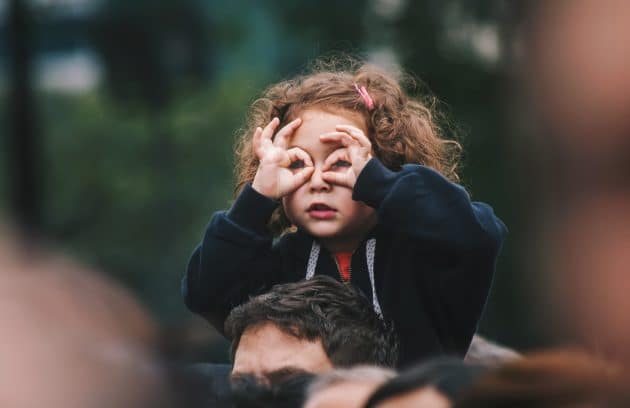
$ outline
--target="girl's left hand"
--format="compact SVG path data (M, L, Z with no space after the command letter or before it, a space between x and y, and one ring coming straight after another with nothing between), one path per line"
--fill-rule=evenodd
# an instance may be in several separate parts
M325 160L323 168L322 178L327 182L348 187L353 189L359 175L367 163L372 157L372 152L371 143L363 131L356 127L349 125L336 125L337 131L320 135L320 139L323 143L334 142L342 144L344 147L336 150Z

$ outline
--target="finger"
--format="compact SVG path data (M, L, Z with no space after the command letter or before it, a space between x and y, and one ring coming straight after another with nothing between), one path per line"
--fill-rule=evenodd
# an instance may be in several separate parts
M353 178L350 172L323 172L322 177L325 181L329 183L343 186L353 188L354 185Z
M360 146L359 142L347 133L345 132L331 132L320 135L320 141L327 143L331 143L336 142L341 144L347 147L354 145Z
M271 141L272 139L273 134L275 130L279 124L279 119L275 116L265 127L263 130L262 135L262 139Z
M301 124L302 122L301 118L297 118L286 125L276 134L273 140L274 145L285 149L287 148L290 137Z
M368 138L363 131L358 128L354 126L348 125L337 125L335 129L341 130L352 136L355 139L364 147L371 147L371 143Z
M349 161L347 162L351 163L350 153L347 148L341 148L336 150L328 156L324 162L323 169L324 171L328 171L337 161L342 160Z
M261 127L257 127L254 133L252 140L252 144L255 154L260 157L260 152L262 145L262 132L263 132Z
M306 167L301 169L294 174L291 180L291 190L294 191L305 183L311 176L314 170L314 167Z
M296 160L303 160L305 166L313 166L313 163L311 158L310 155L303 150L297 147L295 147L288 150L287 149L287 153L289 157L291 162L295 161Z

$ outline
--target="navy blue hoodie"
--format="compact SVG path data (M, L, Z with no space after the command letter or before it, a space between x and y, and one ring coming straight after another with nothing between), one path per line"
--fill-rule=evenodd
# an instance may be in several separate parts
M398 172L391 171L373 157L360 173L353 191L353 199L366 203L377 211L378 223L354 252L351 261L351 283L359 287L373 301L375 309L387 320L393 322L400 341L399 366L406 366L426 357L444 354L464 356L472 339L488 296L497 257L507 232L505 225L495 216L491 207L483 203L472 202L464 188L451 182L432 169L419 165L406 165ZM322 246L318 257L313 258L313 237L302 231L286 234L275 241L266 226L278 202L261 195L248 185L240 194L229 211L218 212L212 217L202 241L192 255L181 287L188 309L204 316L222 333L224 321L232 308L246 301L251 296L267 291L275 284L297 281L306 277L309 259L313 259L314 272L341 279L337 265L332 255Z

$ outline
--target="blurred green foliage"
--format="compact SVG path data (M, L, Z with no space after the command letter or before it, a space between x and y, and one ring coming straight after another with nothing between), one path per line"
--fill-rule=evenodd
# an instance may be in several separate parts
M175 98L167 109L157 114L149 112L142 113L107 97L100 91L77 95L40 94L41 122L45 124L47 201L45 219L49 220L46 230L67 248L106 270L132 287L166 320L179 318L183 309L178 289L188 256L213 211L227 206L231 192L233 132L240 126L244 112L251 99L250 81L235 75L214 87L208 86Z

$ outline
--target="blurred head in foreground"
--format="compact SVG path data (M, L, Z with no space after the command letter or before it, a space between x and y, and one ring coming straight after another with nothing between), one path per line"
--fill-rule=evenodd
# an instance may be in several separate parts
M395 377L396 373L391 369L373 366L357 366L357 367L346 369L339 369L319 376L309 387L307 400L303 407L308 408L332 408L336 407L357 408L363 407L367 399L375 389L383 383Z
M562 0L550 2L532 2L531 17L526 31L527 69L526 87L531 97L530 107L536 115L532 122L538 123L528 142L537 142L540 146L537 156L548 158L546 163L527 164L527 182L533 185L546 184L536 199L547 204L547 213L540 223L540 239L546 252L545 277L551 278L550 294L564 313L555 326L561 328L561 335L570 331L580 343L630 364L630 306L627 266L630 262L630 138L630 54L625 39L630 38L630 2L622 0ZM540 183L531 183L531 168L545 168Z
M630 58L625 39L630 38L630 3L623 0L561 0L550 2L532 2L531 19L526 27L527 71L526 85L532 99L532 106L546 130L547 146L563 156L555 159L570 160L570 167L582 167L587 172L596 166L603 170L608 166L622 166L629 153L630 141Z
M459 401L455 404L455 408L500 407L530 407L534 408L559 407L617 407L628 406L629 400L623 401L626 385L621 368L580 351L548 351L524 357L487 373L467 390L463 392Z
M366 403L366 408L395 408L418 407L447 408L452 406L453 402L461 392L473 383L486 369L481 366L467 364L456 358L440 357L421 364L402 373L398 376L387 382L375 391Z
M121 407L166 406L170 397L165 375L152 350L156 329L148 316L129 294L104 278L66 258L54 255L30 245L25 247L7 238L8 232L4 229L0 234L0 330L2 337L0 344L0 407L13 407Z

